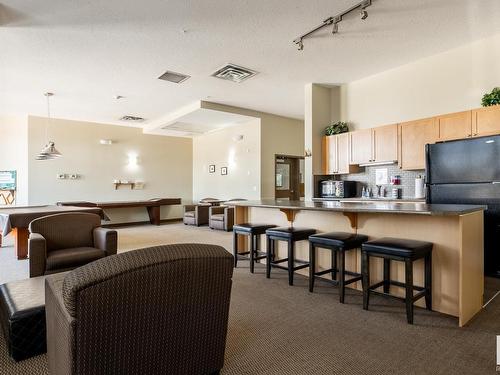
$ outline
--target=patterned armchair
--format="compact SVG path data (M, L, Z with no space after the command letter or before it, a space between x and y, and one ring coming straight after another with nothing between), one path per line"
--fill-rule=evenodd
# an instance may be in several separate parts
M30 277L34 277L71 270L85 264L109 255L117 254L117 234L115 230L101 228L101 219L99 215L88 213L62 213L43 217L32 221L29 226L30 235L28 242Z
M233 269L233 256L220 246L199 244L181 244L152 247L124 253L102 259L64 274L47 276L45 287L47 327L47 348L49 371L52 375L118 374L146 374L150 375L179 374L197 375L218 373L223 366Z

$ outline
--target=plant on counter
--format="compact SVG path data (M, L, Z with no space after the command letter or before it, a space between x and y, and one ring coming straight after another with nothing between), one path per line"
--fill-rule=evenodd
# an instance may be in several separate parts
M330 125L325 128L325 133L327 136L339 134L344 133L349 131L349 127L347 123L345 122L338 121Z
M482 99L482 106L485 107L496 105L500 105L500 87L495 87L491 92L484 95Z

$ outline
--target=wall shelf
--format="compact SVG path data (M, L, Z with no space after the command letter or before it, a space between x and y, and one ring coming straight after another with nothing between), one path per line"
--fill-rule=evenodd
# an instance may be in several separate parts
M130 186L130 189L133 190L135 186L135 182L129 182L125 183L121 182L114 182L115 190L119 190L117 189L121 186Z

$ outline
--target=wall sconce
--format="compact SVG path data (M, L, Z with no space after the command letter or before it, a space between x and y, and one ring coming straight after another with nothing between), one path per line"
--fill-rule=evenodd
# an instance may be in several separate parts
M304 153L304 157L312 157L312 151L309 149L305 149Z
M109 139L100 139L100 144L103 145L112 145L113 143L113 141Z
M128 161L127 166L132 169L134 169L138 167L138 155L136 154L130 153L132 154L128 154Z

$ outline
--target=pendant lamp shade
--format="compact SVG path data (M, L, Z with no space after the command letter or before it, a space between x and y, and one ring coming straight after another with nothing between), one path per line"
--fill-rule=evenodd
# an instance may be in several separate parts
M55 148L55 143L52 141L48 141L48 127L50 124L50 97L55 94L48 92L43 95L47 97L47 122L45 132L47 141L46 145L42 148L41 152L37 155L36 160L50 160L58 158L63 155Z

